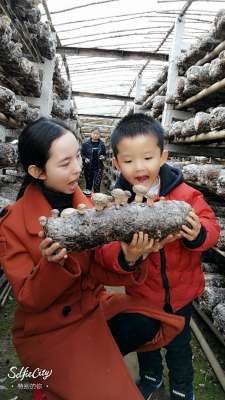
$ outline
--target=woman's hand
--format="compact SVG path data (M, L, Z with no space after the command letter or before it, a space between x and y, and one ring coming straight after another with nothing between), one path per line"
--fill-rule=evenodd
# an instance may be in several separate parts
M186 219L186 220L191 226L191 228L187 227L186 225L182 225L182 229L181 233L182 237L190 241L194 241L198 236L200 232L201 228L201 224L199 218L195 213L194 211L191 211Z
M63 266L65 261L68 256L67 255L67 251L66 249L61 247L62 246L58 243L53 243L53 240L50 238L44 238L44 232L43 231L39 232L38 236L43 239L40 244L40 251L42 256L46 258L48 262L53 262L58 263L62 266Z
M129 263L135 264L135 262L142 256L144 260L145 259L146 259L149 253L153 252L158 251L158 241L157 241L153 239L149 239L148 234L144 234L143 232L139 232L134 234L132 240L130 244L124 243L126 242L121 242L121 247L124 254L125 260Z

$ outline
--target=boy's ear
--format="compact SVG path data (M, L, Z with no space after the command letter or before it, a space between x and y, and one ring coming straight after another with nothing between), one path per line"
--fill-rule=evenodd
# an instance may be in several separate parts
M112 160L112 164L119 172L121 170L117 160L114 156Z
M46 177L46 175L44 171L40 168L35 165L30 165L28 168L28 172L32 177L36 179L40 179L44 180Z
M161 166L167 161L168 157L168 150L164 149L166 150L163 150L161 157L161 159L160 166Z

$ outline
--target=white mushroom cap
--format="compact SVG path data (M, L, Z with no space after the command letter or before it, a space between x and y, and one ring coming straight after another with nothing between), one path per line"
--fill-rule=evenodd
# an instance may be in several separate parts
M77 210L86 210L88 208L86 204L82 203L81 203L77 206Z
M119 188L116 188L112 190L111 193L114 198L124 197L124 192L123 190Z
M60 215L62 217L71 217L69 216L73 215L77 213L77 210L74 208L67 208L63 210Z
M143 195L147 195L146 194L148 190L145 186L141 185L134 185L133 188L134 193Z
M95 204L100 204L104 205L108 203L109 200L107 195L102 193L93 193L91 197L91 198Z
M58 217L60 213L58 209L52 209L51 212L51 216L56 218L57 217Z
M85 214L85 213L88 208L84 203L80 203L77 207L77 212L80 214Z

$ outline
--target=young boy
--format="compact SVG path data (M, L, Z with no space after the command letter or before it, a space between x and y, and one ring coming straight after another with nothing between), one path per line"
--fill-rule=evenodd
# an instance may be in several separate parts
M219 228L213 212L205 201L201 193L184 183L181 171L171 167L166 162L169 153L164 148L164 132L160 124L145 114L139 113L126 116L118 124L112 133L111 140L114 157L113 162L115 167L121 172L115 187L132 191L131 201L135 200L132 186L138 184L144 185L151 193L164 196L166 200L184 200L194 208L187 219L191 227L183 226L181 231L175 235L171 235L157 248L150 250L149 254L143 254L143 258L147 258L149 266L149 272L146 281L140 286L126 287L127 293L132 296L141 296L149 300L149 304L162 307L165 311L183 316L185 320L185 326L183 330L166 348L166 360L169 371L170 393L170 400L194 400L192 356L190 341L190 323L193 300L200 295L204 288L204 278L201 266L201 253L216 244L219 236ZM160 350L146 353L138 353L140 373L140 380L138 386L145 399L150 399L154 391L162 385L162 362ZM126 261L135 262L135 243L127 245L123 243L122 247Z

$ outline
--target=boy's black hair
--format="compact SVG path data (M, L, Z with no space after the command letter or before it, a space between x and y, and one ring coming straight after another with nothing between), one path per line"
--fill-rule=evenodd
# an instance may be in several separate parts
M114 156L116 157L118 153L118 145L120 141L124 138L129 137L134 137L140 135L154 135L157 139L161 154L163 152L164 146L164 131L161 125L150 116L143 113L135 113L126 116L121 119L113 131L111 135L111 144Z

